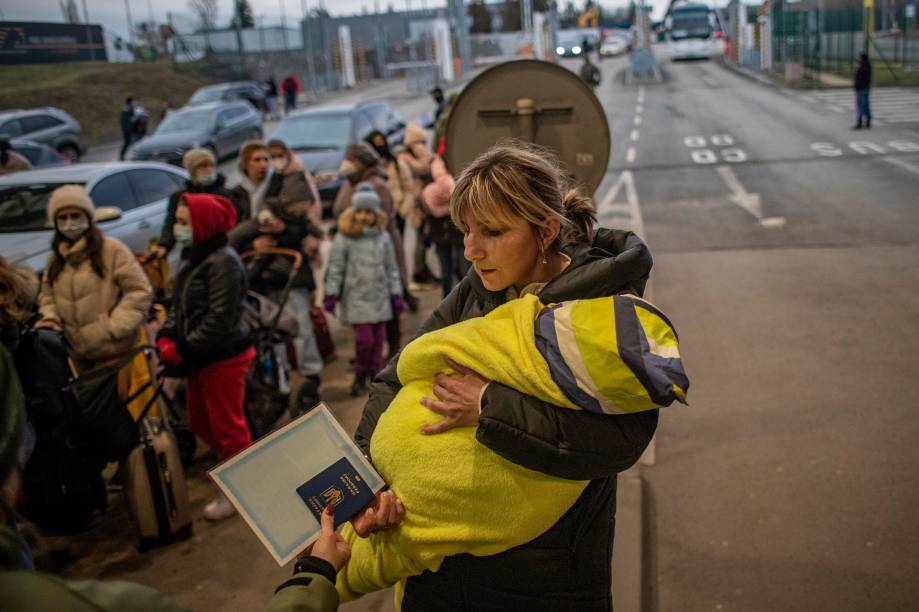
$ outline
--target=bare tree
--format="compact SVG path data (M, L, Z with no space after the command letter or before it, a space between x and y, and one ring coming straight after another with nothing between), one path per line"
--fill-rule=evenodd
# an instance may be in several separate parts
M75 0L59 0L59 4L65 21L72 24L76 24L80 23L80 18L78 9Z
M218 0L188 0L189 7L198 18L200 27L203 31L207 32L216 28L218 12Z

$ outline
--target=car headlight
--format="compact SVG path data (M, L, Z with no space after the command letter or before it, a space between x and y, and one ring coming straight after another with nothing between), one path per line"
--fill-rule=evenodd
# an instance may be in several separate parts
M561 46L560 46L556 48L556 50L557 54L562 55L564 54L565 50L565 48Z
M580 46L573 46L571 50L573 54L577 55L577 54L581 53L581 49L582 50Z

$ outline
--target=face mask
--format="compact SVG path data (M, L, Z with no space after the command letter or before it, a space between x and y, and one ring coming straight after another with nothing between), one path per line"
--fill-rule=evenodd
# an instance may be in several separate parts
M191 245L193 238L193 230L191 226L185 225L175 225L173 231L176 241L185 246Z
M80 220L71 220L59 226L58 231L66 238L73 243L86 233L89 228L89 223L85 218Z
M358 167L350 160L346 159L342 161L340 166L338 170L340 176L344 178L349 178L355 175L358 171Z
M217 179L217 172L210 172L208 173L198 173L195 177L195 183L201 186L207 187L215 183Z
M286 167L288 163L287 158L272 158L271 164L275 172L282 172Z

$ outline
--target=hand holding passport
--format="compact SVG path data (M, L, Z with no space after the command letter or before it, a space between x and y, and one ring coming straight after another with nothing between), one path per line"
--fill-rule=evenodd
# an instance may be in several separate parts
M334 507L334 527L349 520L376 497L385 484L358 448L337 422L324 403L284 427L268 435L208 472L279 564L285 565L319 537L323 509L330 504ZM369 533L396 524L401 517L397 500L390 493L380 496L377 510L365 512L356 522L365 525Z

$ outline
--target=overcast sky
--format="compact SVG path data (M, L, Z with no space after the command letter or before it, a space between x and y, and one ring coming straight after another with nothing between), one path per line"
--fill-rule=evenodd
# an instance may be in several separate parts
M188 7L188 0L76 0L82 16L85 1L91 23L99 23L106 29L120 36L126 37L127 29L126 4L128 4L134 21L149 20L151 16L159 23L166 22L167 14L171 11L176 29L187 32L195 26L196 21ZM5 20L26 21L60 21L62 15L58 0L0 0L0 18ZM360 13L365 6L371 12L378 3L381 10L386 10L391 3L396 10L426 7L431 8L445 6L447 0L325 0L324 6L332 14ZM250 0L256 18L262 18L267 26L281 23L282 6L290 25L302 18L304 3L311 9L320 5L319 0ZM219 25L226 25L232 15L233 0L218 0L219 8L218 21ZM607 0L600 3L603 7L614 8L627 4L627 0ZM655 8L654 14L656 18L666 5L666 0L649 0ZM575 0L575 6L583 6L583 0ZM564 6L566 0L561 0L558 5Z

